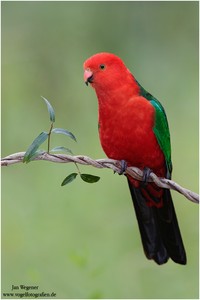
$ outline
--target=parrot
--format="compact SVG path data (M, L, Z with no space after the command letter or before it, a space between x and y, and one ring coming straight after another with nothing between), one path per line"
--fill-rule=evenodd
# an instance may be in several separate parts
M151 172L155 173L159 177L171 179L172 169L170 133L166 114L162 104L146 90L140 84L125 65L121 58L114 54L105 52L100 52L86 59L83 65L84 77L84 82L95 90L98 102L98 127L101 146L108 158L120 161L122 172L127 178L128 183L139 228L143 249L147 259L155 261L158 265L164 265L170 258L177 264L186 265L187 261L186 254L176 214L171 195L170 190L158 187L154 182L147 182ZM134 166L143 170L143 181L138 181L125 173L126 168Z

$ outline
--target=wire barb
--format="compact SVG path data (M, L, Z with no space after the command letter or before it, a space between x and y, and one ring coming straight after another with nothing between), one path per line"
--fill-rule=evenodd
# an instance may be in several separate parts
M95 160L83 155L71 156L73 155L57 154L55 155L45 152L38 156L33 160L44 160L56 163L69 163L73 162L79 164L92 166L96 168L109 168L118 173L122 172L121 171L121 162L117 160L109 159L99 159ZM182 187L174 181L164 178L159 178L155 174L151 172L147 182L154 182L158 187L165 188L175 190L183 195L189 200L195 203L199 203L199 195L196 193ZM25 152L18 152L5 157L1 159L1 166L7 166L18 163L23 162ZM137 180L142 181L143 179L143 171L135 167L127 167L125 174L130 176Z

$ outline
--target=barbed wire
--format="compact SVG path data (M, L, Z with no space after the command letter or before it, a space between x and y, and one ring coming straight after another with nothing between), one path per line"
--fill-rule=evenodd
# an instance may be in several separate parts
M56 155L45 152L32 159L35 160L43 160L52 162L57 163L69 163L73 162L79 164L92 166L96 168L108 168L120 174L121 170L121 162L117 160L109 159L97 159L95 160L87 156L81 155L74 156L70 155L62 154L56 154ZM150 182L154 182L158 186L162 188L171 189L177 191L183 195L189 200L195 203L199 203L199 195L196 193L181 186L175 182L171 180L164 178L157 177L153 172L151 172L147 181ZM5 157L1 159L1 166L7 166L18 163L23 162L25 152L18 152ZM139 181L143 181L143 171L135 167L127 167L124 174L128 175Z

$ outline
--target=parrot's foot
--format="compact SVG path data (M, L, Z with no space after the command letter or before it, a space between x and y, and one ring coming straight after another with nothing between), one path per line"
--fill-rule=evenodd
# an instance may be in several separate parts
M150 175L152 172L152 170L150 168L146 167L143 169L143 173L142 184L140 185L145 186L148 184L148 180Z
M122 175L125 173L125 172L127 168L127 162L125 160L121 160L120 162L121 166L120 165L121 169L119 173L117 174Z

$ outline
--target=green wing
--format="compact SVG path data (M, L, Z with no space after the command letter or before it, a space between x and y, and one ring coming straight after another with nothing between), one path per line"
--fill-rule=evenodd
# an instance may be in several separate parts
M164 154L166 162L167 169L169 174L167 174L169 178L170 176L172 171L171 152L170 135L168 123L166 114L164 109L160 102L154 97L149 93L138 83L138 84L140 88L140 94L144 97L149 101L151 102L155 109L155 124L153 130L157 139L158 142Z

